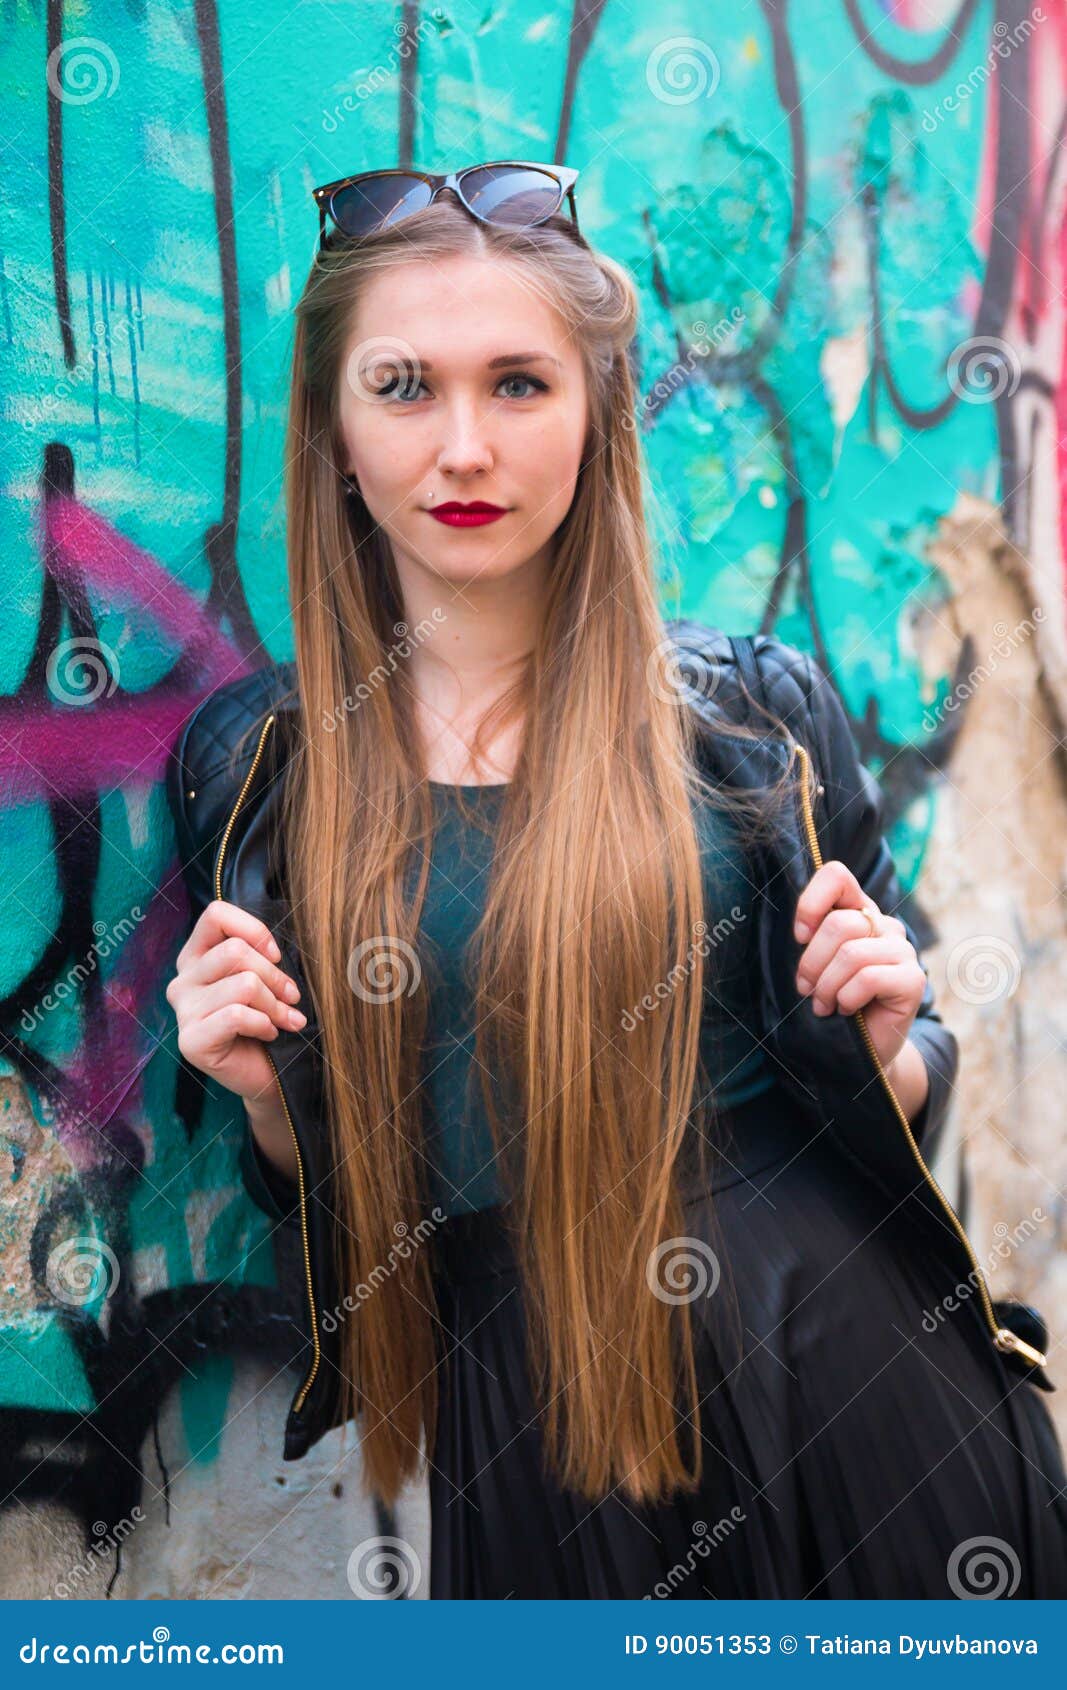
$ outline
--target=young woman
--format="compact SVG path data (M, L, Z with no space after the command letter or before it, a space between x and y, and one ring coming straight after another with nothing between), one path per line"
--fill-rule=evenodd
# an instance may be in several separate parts
M168 786L196 920L169 989L185 1059L245 1101L244 1178L260 1206L296 1233L309 1349L285 1428L285 1458L297 1459L330 1427L357 1420L366 1488L392 1502L428 1462L432 1517L432 1597L915 1597L1067 1594L1067 1478L1046 1403L1048 1339L1036 1311L998 1301L927 1163L952 1095L958 1055L905 922L876 784L860 763L835 690L809 657L771 636L732 640L713 627L660 621L644 519L630 352L637 324L633 282L577 232L573 170L505 162L438 178L387 170L317 189L321 244L297 311L287 477L288 551L296 660L220 687L184 727Z

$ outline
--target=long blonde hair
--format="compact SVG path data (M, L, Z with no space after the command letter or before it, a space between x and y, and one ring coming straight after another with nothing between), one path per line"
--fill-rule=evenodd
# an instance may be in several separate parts
M432 1452L438 1400L432 1272L426 1248L396 1249L428 1215L418 1054L425 1028L426 991L353 989L352 958L373 938L380 963L417 958L434 811L417 754L415 702L403 657L412 644L390 546L358 496L345 498L337 402L344 351L363 287L391 265L464 253L509 266L556 306L583 357L592 426L572 505L559 529L538 640L521 677L482 723L476 745L518 715L522 747L502 804L486 906L477 934L476 1058L500 1168L510 1194L545 1458L560 1482L595 1500L616 1486L638 1503L696 1487L703 1467L691 1309L650 1290L648 1266L661 1243L685 1234L678 1159L690 1131L702 1142L709 1098L697 1097L704 955L692 938L705 914L694 804L726 800L699 772L697 717L677 684L657 604L644 510L629 349L637 326L637 290L621 266L572 235L562 216L522 233L485 227L441 201L396 229L318 254L297 309L286 467L288 550L300 735L286 776L282 828L293 927L322 1036L339 1286L376 1286L341 1325L345 1418L358 1418L365 1486L389 1503L421 1469L420 1441ZM660 982L674 982L653 1014L623 1019ZM413 896L407 877L423 855Z

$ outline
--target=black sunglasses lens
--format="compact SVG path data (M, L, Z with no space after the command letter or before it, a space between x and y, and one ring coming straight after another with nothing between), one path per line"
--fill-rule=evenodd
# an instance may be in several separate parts
M335 191L330 200L330 213L339 229L347 236L361 236L388 225L425 208L431 201L431 186L417 177L399 173L359 180Z
M545 219L558 209L563 197L559 182L543 172L525 166L491 165L472 169L462 174L461 183L464 197L474 211L491 222L516 227L529 227Z

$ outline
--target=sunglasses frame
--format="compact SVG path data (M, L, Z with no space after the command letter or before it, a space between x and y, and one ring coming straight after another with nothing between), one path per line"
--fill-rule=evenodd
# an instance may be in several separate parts
M482 222L498 227L505 227L477 211L466 199L461 186L463 177L478 170L500 166L531 169L549 177L561 188L559 204L553 211L525 226L532 228L558 212L564 200L568 200L575 231L580 233L573 189L580 173L577 169L536 162L504 159L488 161L448 173L431 173L413 168L393 167L379 170L358 172L314 188L312 194L318 206L320 223L320 250L326 249L326 217L330 216L339 235L346 240L365 238L346 234L332 213L332 199L334 194L358 181L387 176L413 177L430 185L432 189L430 205L446 187L452 190L468 212Z

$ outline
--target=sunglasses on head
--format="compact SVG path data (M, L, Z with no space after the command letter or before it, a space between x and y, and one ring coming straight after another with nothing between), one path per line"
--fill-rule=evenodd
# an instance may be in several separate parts
M558 211L567 197L575 231L579 230L573 189L579 172L571 168L518 161L496 161L445 174L434 174L411 169L391 169L361 172L312 189L320 216L320 250L327 247L326 220L328 215L343 237L357 238L393 225L427 208L445 188L451 190L472 215L484 222L517 230L541 224Z

